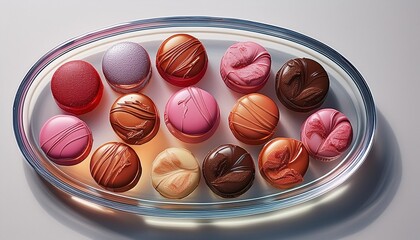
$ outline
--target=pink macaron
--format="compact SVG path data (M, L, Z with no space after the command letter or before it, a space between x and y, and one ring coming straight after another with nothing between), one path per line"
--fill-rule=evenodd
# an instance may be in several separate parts
M351 124L348 118L342 113L334 109L321 109L309 116L302 126L301 133L301 140L311 156L316 159L323 161L331 161L336 159L342 155L345 150L349 147L352 140L353 132Z
M93 140L91 131L86 123L75 116L65 115L58 115L53 117L52 117L46 121L41 129L39 137L39 143L41 148L48 158L56 164L69 166L77 164L83 161L89 154L91 150Z
M267 50L259 44L252 42L240 42L234 44L228 48L221 60L220 69L220 73L223 80L228 87L234 91L246 94L258 91L265 85L270 75L271 63L271 57Z
M180 90L172 95L166 104L164 116L166 125L169 131L176 137L182 141L190 143L196 143L204 141L213 135L219 124L220 120L220 111L217 103L214 97L206 91L196 87L188 87Z

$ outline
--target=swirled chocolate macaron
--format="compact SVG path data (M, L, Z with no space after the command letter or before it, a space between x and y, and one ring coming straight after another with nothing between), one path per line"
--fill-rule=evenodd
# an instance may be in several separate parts
M114 45L107 50L104 55L102 61L102 70L107 81L114 91L124 93L137 92L144 88L151 78L151 64L149 56L146 50L139 44L132 42L122 42Z
M329 78L327 73L323 67L317 62L311 59L305 58L297 58L287 61L276 74L276 91L278 99L282 102L283 105L292 110L302 112L307 112L312 110L321 106L327 95L329 88Z
M176 86L185 87L195 84L200 81L206 72L208 61L207 54L204 45L196 38L187 34L175 34L163 41L158 50L156 57L156 66L159 73L166 81Z
M92 155L90 165L90 173L93 178L101 187L114 192L120 192L127 191L135 186L138 182L142 173L142 167L139 158L134 150L129 146L123 143L113 142L109 142L99 147Z
M99 103L102 97L103 91L103 85L99 75L95 68L88 62L80 60L75 60L64 63L53 74L51 82L51 92L58 106L65 111L71 113L79 115L86 113L94 109Z
M265 48L258 44L253 42L240 42L234 44L228 48L221 60L220 69L220 73L223 80L228 87L236 92L245 93L245 94L255 92L261 89L265 84L269 78L271 66L271 57Z
M165 119L165 123L169 131L177 138L182 141L190 143L196 143L204 141L211 137L218 127L220 120L220 111L217 102L213 96L205 90L195 87L188 87L183 89L182 89L172 95L166 104L164 117Z
M110 123L116 134L125 142L129 144L136 144L138 145L143 144L151 140L158 132L160 124L159 113L154 103L150 98L143 94L137 93L131 93L122 96L115 101L110 110Z
M176 199L184 198L194 191L198 185L200 180L200 167L194 155L188 150L181 148L168 148L160 153L155 159L152 164L152 171L151 176L153 187L163 196L167 198Z
M91 151L93 139L90 129L85 122L74 116L66 115L57 115L47 120L41 129L39 137L39 143L42 149L49 159L55 163L62 165L74 165L79 163L87 157Z
M255 175L255 168L253 160L250 154L244 149L238 146L229 144L225 144L218 147L209 152L204 161L202 166L203 176L207 184L212 191L221 197L228 198L238 197L244 193L252 186Z
M303 182L303 177L308 168L309 162L309 156L307 151L301 142L297 140L289 138L275 138L270 141L264 146L259 155L258 164L259 170L263 178L274 187L282 189L290 188L302 182Z
M302 126L301 133L301 140L312 157L324 161L331 161L341 156L344 151L350 146L352 140L353 132L351 124L348 118L342 113L334 109L321 109L309 116Z
M228 119L229 121L229 126L234 136L239 140L247 144L257 145L266 142L274 133L279 120L279 111L275 102L270 98L262 94L256 93L251 93L240 98L231 111Z

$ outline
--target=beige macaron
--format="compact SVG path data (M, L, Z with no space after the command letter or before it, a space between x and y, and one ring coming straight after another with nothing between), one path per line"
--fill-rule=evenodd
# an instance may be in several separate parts
M153 186L163 197L174 199L180 199L185 197L195 190L199 183L200 179L200 168L197 160L191 152L182 148L168 148L157 155L152 164L151 178Z

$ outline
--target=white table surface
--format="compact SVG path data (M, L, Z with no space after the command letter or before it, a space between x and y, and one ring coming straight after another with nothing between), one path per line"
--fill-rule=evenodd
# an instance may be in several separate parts
M418 172L420 167L420 160L418 156L420 131L418 98L420 87L419 69L420 43L420 1L278 1L222 1L214 0L201 3L197 1L123 1L97 1L75 0L63 2L39 0L35 1L10 1L0 3L0 31L1 55L0 59L1 123L1 149L0 182L2 191L0 201L0 239L190 239L363 239L420 239L420 192ZM373 93L378 111L378 126L375 144L365 163L353 177L336 190L303 206L263 217L234 220L222 223L187 223L147 220L127 214L94 214L90 209L81 207L60 197L44 184L24 160L17 146L12 127L12 105L18 85L31 66L45 53L67 39L98 29L119 23L137 19L182 15L199 15L231 17L252 20L288 28L312 37L330 46L342 54L362 73Z

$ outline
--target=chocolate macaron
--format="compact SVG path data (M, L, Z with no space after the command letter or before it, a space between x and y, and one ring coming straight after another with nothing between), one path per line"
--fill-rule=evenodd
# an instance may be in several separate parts
M134 144L138 145L143 144L149 141L157 134L160 124L159 113L154 103L150 98L143 94L137 93L131 93L122 96L115 101L110 110L110 123L116 134L125 142L129 144Z
M164 80L176 86L185 87L195 84L200 81L206 72L208 61L207 54L204 45L196 38L187 34L175 34L163 41L158 50L156 57L156 66L159 73Z
M101 187L114 192L120 192L127 191L135 186L138 182L142 173L142 169L140 160L135 151L129 146L123 143L113 142L109 142L99 147L92 155L90 165L90 173L93 178Z
M284 106L294 111L303 112L307 112L312 110L321 106L327 95L329 88L329 78L327 73L323 67L317 62L311 59L305 58L297 58L287 61L276 74L276 82L275 84L277 96Z
M218 147L209 152L205 158L202 167L203 176L207 184L212 191L221 197L228 198L238 197L244 193L252 186L255 175L255 168L253 160L250 154L244 149L238 146L230 144L226 144Z

